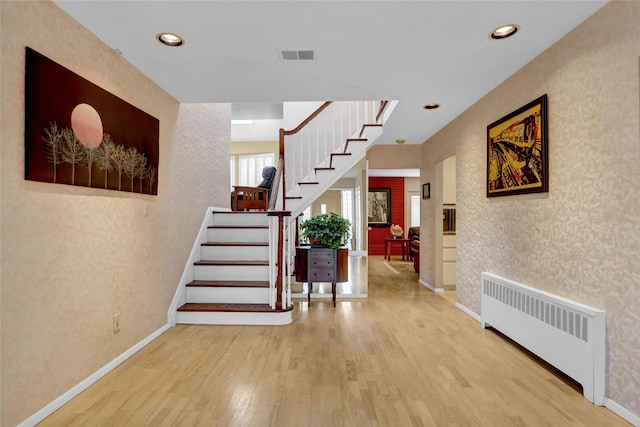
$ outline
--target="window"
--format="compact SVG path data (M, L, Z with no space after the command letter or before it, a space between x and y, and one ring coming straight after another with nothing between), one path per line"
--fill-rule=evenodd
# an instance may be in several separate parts
M355 234L355 250L362 250L363 243L362 240L362 211L361 207L362 203L362 192L360 186L356 186L354 194L354 205L355 211L354 220L355 220L352 226L355 231L354 236Z
M262 171L265 166L274 166L274 159L275 157L273 153L263 153L261 154L239 155L238 158L238 185L245 186L256 186L262 179Z
M350 221L349 236L353 236L354 218L354 189L341 189L341 216L346 219ZM348 246L352 249L351 242L348 242Z
M303 222L311 218L311 206L308 206L302 213L302 217L300 222Z
M230 191L233 191L233 186L235 185L236 177L235 164L236 166L236 156L231 154L230 159L230 183L231 187Z
M410 195L410 227L420 227L420 197L417 195Z

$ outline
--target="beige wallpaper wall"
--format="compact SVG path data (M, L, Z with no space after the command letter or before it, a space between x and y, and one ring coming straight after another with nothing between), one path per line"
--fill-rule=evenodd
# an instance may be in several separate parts
M368 161L368 165L369 169L385 169L420 168L421 150L421 145L415 144L393 145L381 144L379 145L373 145L367 152L366 157Z
M640 114L639 110L640 2L612 2L485 97L424 144L422 180L433 182L435 163L452 154L457 154L457 216L458 222L457 301L480 314L480 273L487 271L606 310L608 335L608 377L607 397L636 414L640 414L640 264ZM549 155L550 189L549 194L487 199L485 195L486 125L545 93L549 95ZM422 201L422 235L434 241L434 207L431 201ZM421 279L434 284L434 254L429 253L421 259Z
M230 105L181 105L50 2L0 2L1 14L1 210L1 315L1 426L17 425L168 322L167 311L207 206L227 206L229 184L228 166L230 127ZM160 120L159 195L153 196L24 181L24 46L29 46ZM120 312L120 334L112 335L112 316ZM143 217L145 203L149 208L149 217Z

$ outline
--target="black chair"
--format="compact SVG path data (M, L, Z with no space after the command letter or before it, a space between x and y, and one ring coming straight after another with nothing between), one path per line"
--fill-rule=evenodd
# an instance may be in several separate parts
M266 211L268 208L268 203L276 172L275 166L268 166L262 169L262 181L256 187L240 186L234 186L234 190L231 195L232 211L246 211L251 210Z

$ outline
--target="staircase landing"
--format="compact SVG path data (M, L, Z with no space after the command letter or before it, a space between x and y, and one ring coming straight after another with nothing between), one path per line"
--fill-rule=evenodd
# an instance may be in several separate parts
M285 325L291 323L293 306L285 310L279 309L273 309L267 304L218 303L187 303L177 309L177 323L217 325Z

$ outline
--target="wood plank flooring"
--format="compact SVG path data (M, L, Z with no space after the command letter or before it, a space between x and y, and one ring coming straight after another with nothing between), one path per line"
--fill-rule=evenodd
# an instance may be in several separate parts
M590 404L581 394L530 356L494 332L482 329L478 323L452 305L451 299L431 292L417 283L417 275L398 273L384 266L382 257L370 257L369 262L369 299L339 300L334 310L330 301L295 301L293 324L282 326L216 326L180 325L168 331L119 367L41 423L40 426L449 426L629 426L626 422L607 409Z

